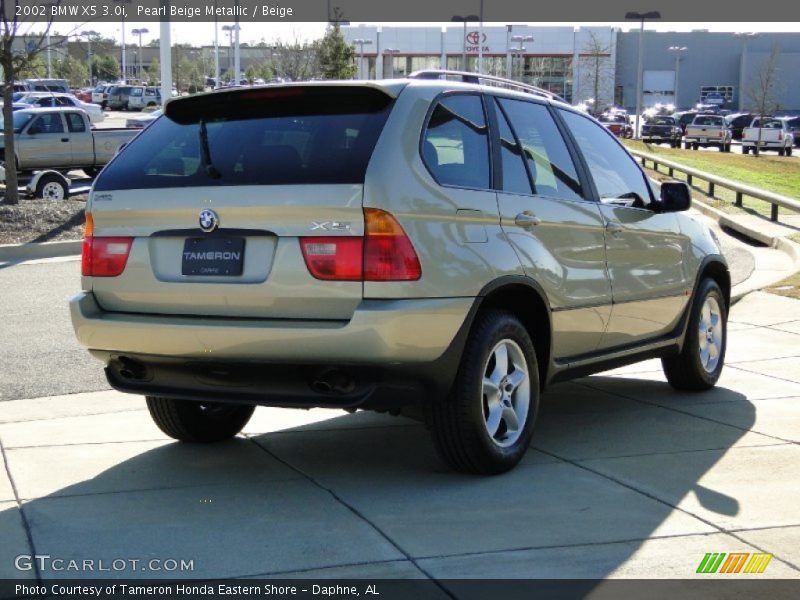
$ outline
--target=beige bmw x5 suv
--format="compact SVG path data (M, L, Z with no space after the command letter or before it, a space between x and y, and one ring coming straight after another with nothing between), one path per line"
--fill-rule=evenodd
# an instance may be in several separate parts
M479 473L502 473L518 463L531 442L542 390L550 384L654 357L661 358L669 382L678 389L699 391L715 386L724 363L730 282L727 266L712 231L684 213L691 201L685 184L669 183L656 190L630 155L603 126L544 91L503 80L456 73L422 72L403 80L290 84L218 92L170 101L161 117L138 136L99 174L89 198L82 264L83 291L70 301L77 339L104 364L108 381L117 390L144 395L154 422L168 435L187 442L215 442L236 436L258 405L378 410L418 415L428 422L439 454L455 469Z

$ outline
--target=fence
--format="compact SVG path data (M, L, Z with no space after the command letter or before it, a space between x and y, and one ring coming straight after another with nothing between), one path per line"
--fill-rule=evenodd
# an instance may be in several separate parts
M694 186L694 180L699 179L706 182L708 195L713 197L717 186L731 190L735 193L735 205L741 207L744 196L755 198L771 204L771 221L778 222L780 207L800 213L800 201L791 198L733 181L659 157L655 155L629 149L630 153L640 159L642 166L647 168L647 162L652 163L652 169L658 172L660 166L666 167L668 176L674 176L675 171L685 174L687 182L690 186Z

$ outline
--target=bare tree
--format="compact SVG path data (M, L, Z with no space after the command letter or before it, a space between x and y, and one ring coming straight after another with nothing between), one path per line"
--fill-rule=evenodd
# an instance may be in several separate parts
M49 42L49 35L53 22L52 12L48 11L45 17L20 17L17 13L17 8L21 3L17 0L3 4L0 10L0 64L3 74L3 120L4 146L0 160L5 161L6 177L6 188L4 201L8 204L17 204L19 200L18 189L18 177L15 158L15 148L13 132L13 110L12 105L13 85L19 74L28 70L37 63L41 54L47 50ZM45 6L58 6L62 0L54 0Z
M293 81L300 81L310 79L318 74L316 43L301 41L296 36L293 42L276 41L272 55L272 69L276 76L287 78Z
M579 59L581 77L580 82L582 91L584 87L592 91L593 104L591 112L596 115L603 111L599 107L613 104L613 98L603 98L605 90L611 85L612 89L615 75L614 66L611 60L612 46L599 38L595 31L588 30L589 39L580 51Z
M746 90L746 95L752 112L758 115L758 136L756 145L754 149L754 155L758 157L761 144L763 122L764 118L773 114L780 108L779 99L779 70L778 66L780 51L778 46L774 45L766 59L761 63L758 74L752 78Z

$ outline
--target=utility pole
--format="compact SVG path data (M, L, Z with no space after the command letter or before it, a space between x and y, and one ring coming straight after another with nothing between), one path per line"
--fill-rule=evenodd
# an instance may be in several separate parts
M642 97L643 77L643 64L644 52L643 41L644 21L648 19L661 19L660 11L652 11L642 13L630 11L625 14L625 19L640 20L640 26L638 56L637 81L636 104L635 127L634 134L636 138L640 138L640 123L643 99Z
M668 52L674 53L675 57L675 71L674 94L674 102L676 111L679 107L679 98L678 94L679 88L679 70L681 55L689 49L687 47L675 46L668 47Z
M138 28L132 30L132 34L138 36L139 42L139 52L138 79L142 81L143 65L142 35L149 33L149 30L146 28Z
M364 80L363 65L363 49L364 45L370 45L373 43L372 40L358 38L358 39L353 40L353 44L359 46L359 57L358 78Z
M523 56L526 49L523 45L524 42L534 42L534 37L530 35L516 35L511 37L511 40L518 43L518 47L515 50L519 58L519 74L518 78L521 83L523 77L524 71L524 61Z

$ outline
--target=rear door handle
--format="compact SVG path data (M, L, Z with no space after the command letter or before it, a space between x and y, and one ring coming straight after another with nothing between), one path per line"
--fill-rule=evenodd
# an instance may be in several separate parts
M523 212L518 214L515 218L515 224L520 227L525 228L530 228L537 225L541 224L541 219L535 216L532 212L528 211Z
M69 142L69 138L61 138L61 142Z
M616 221L608 221L605 226L605 228L608 233L615 234L621 233L624 229L623 225Z

